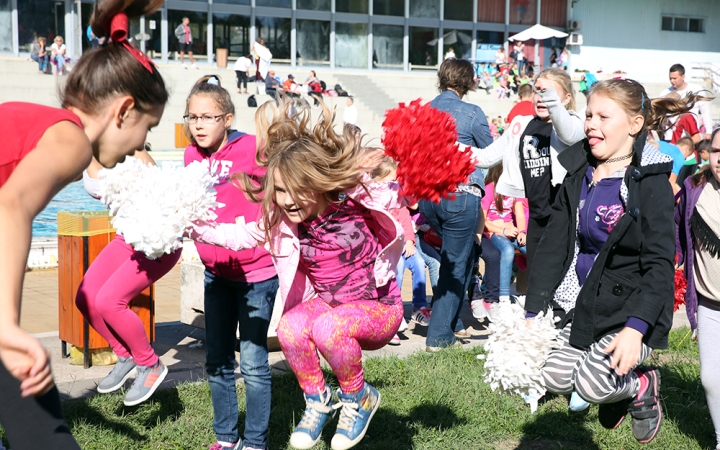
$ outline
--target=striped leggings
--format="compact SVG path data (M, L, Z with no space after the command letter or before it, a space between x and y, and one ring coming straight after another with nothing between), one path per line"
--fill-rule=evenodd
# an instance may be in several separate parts
M543 370L543 377L548 391L557 394L570 394L574 390L586 401L597 404L612 403L635 396L640 388L637 374L633 370L623 376L617 375L616 371L610 367L611 361L611 355L606 354L603 350L615 337L618 333L613 333L605 336L585 350L575 348L568 343L571 330L571 324L567 324L558 337L556 349L551 352ZM643 343L638 365L644 361L653 350Z

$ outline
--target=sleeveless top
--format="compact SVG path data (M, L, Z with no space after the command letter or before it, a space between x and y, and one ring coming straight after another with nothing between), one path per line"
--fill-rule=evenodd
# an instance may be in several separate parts
M66 120L72 122L82 129L83 127L79 117L75 114L67 110L30 103L20 102L8 102L0 104L0 122L8 131L4 137L5 143L0 149L0 188L6 183L12 173L23 158L36 147L39 141L48 128L57 123Z

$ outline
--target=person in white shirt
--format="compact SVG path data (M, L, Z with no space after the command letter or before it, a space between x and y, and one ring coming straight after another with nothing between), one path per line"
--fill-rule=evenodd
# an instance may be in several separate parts
M247 83L249 75L249 71L253 64L251 60L251 55L239 57L234 66L234 69L237 75L237 92L241 94L241 87L242 89L242 93L247 93Z
M343 123L349 124L356 125L357 120L358 116L358 111L354 104L354 100L352 97L348 97L346 103L346 107L343 114Z
M451 46L446 53L444 59L456 58L456 55L453 48Z
M670 67L669 76L671 86L663 91L659 96L666 97L675 91L678 94L680 99L684 98L690 93L694 93L698 94L705 89L698 85L693 83L687 83L685 80L685 69L683 65L679 64L675 64ZM695 116L698 123L698 127L704 134L704 139L709 139L713 128L713 124L712 115L709 102L703 101L695 105L690 112ZM704 125L704 130L700 127Z
M53 43L51 47L51 60L57 67L55 74L58 75L64 75L66 70L66 64L69 59L66 54L66 46L61 36L56 36Z

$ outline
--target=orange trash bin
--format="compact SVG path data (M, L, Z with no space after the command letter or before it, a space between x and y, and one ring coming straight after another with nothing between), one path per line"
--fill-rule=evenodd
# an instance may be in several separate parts
M69 356L67 343L83 349L84 368L89 368L91 364L91 350L109 347L109 343L92 328L75 305L76 294L84 275L91 264L100 253L115 237L115 232L110 223L110 217L107 211L82 211L76 212L60 211L58 215L58 271L59 333L64 358ZM151 285L131 301L129 306L142 320L149 342L155 342L154 285Z

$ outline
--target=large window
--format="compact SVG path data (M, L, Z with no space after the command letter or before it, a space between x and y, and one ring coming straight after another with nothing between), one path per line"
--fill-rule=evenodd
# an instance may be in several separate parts
M296 36L297 42L297 57L296 61L298 66L329 66L330 62L330 54L329 50L330 44L330 22L326 21L304 20L297 20Z
M410 17L425 18L439 18L439 2L436 0L411 0L410 3Z
M368 4L369 6L368 0L336 0L336 12L358 13L363 14L368 14Z
M433 66L437 64L437 46L438 30L435 28L419 27L409 27L410 59L410 64L417 66Z
M214 49L223 48L229 50L229 55L233 57L247 56L250 52L250 17L236 14L213 14L214 38Z
M19 43L21 52L29 52L32 44L37 37L41 36L46 37L48 46L51 45L56 35L65 37L65 6L64 2L51 2L47 0L24 0L17 2L19 29ZM6 10L9 19L10 13L11 0L0 0L0 10ZM3 29L12 30L11 22L7 22L7 28L4 23L0 21L0 25ZM13 51L11 47L9 51Z
M251 4L250 0L213 0L213 3L236 4L243 5L249 5Z
M373 0L373 15L400 16L404 16L405 12L405 4L404 0Z
M477 20L478 22L497 23L505 23L505 0L483 0L478 2Z
M10 0L0 0L0 52L12 52L13 48L12 39L14 32L12 24L12 6Z
M469 59L473 57L471 54L472 30L446 30L443 41L443 50L446 55L451 48L456 58L463 59Z
M473 2L479 0L444 0L444 20L455 20L470 21L472 20Z
M278 7L281 8L291 8L292 4L291 0L256 0L256 6Z
M662 16L662 30L667 31L696 32L704 33L704 21L700 18L677 17L667 16Z
M373 68L384 69L403 69L403 37L404 33L403 26L385 25L373 25Z
M261 17L256 17L257 38L264 38L265 44L273 55L273 61L287 64L290 63L290 41L291 19L287 18Z
M331 5L331 0L297 0L297 9L311 10L318 11L330 11Z
M151 15L146 16L145 32L149 35L149 39L146 43L146 53L152 58L160 58L162 50L161 46L161 25L162 15L161 11L157 11ZM169 27L168 32L171 34L171 39L172 45L168 47L171 52L177 49L177 38L172 43L172 38L174 38L174 29Z
M188 17L190 22L189 26L192 34L192 51L196 57L204 58L207 53L207 24L208 20L207 13L170 10L168 12L168 38L169 42L168 49L171 54L180 55L172 52L179 52L179 42L175 34L176 28L182 24L183 17ZM159 30L160 23L155 24Z
M368 62L368 28L367 24L361 23L346 23L336 22L335 43L335 65L338 67L367 68Z

